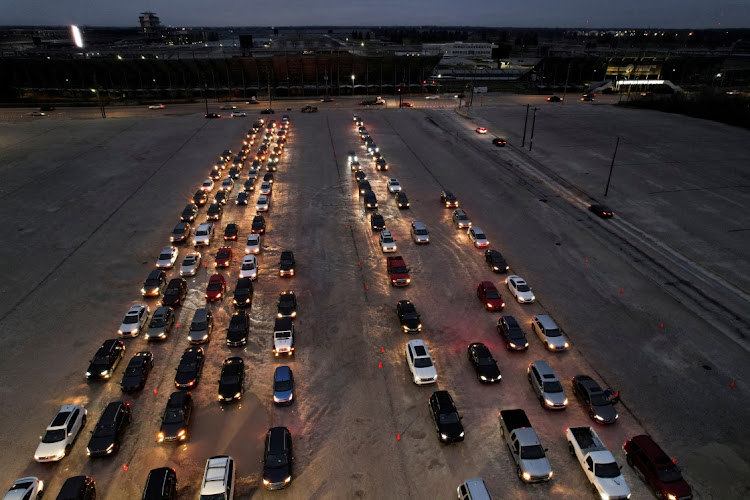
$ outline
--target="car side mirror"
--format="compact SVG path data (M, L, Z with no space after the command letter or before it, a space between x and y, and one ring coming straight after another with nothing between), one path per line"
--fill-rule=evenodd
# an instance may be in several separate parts
M548 452L548 448L544 448L544 451L547 452Z
M621 465L620 464L619 469L622 470L623 466Z
M461 416L459 416L459 420L462 420L464 418Z

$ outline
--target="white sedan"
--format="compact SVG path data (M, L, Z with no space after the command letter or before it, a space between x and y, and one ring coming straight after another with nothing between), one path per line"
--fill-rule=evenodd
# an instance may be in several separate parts
M148 109L165 109L165 105L163 104L154 104L148 106Z
M203 182L201 188L201 190L207 191L211 191L214 187L214 183L213 179L209 178L206 178Z
M256 211L261 212L265 212L269 210L270 200L268 195L260 195L257 201L256 206Z
M118 335L125 337L137 337L147 323L149 315L149 307L145 304L136 304L129 309L124 318L118 330Z
M245 111L237 110L233 110L230 116L233 117L246 117L247 115Z
M440 96L438 95L429 95L431 96L426 96L425 99L429 100L433 100L440 99Z
M175 247L165 247L160 253L158 259L157 257L156 266L158 268L167 269L171 269L174 265L177 259L178 255L178 249Z
M255 255L247 255L243 258L239 275L240 278L247 277L253 280L257 279L257 260Z
M39 499L43 496L44 484L42 480L36 477L25 477L15 481L3 498L3 500L34 500Z
M49 462L58 461L65 457L69 452L80 431L85 426L87 411L84 406L76 405L66 405L61 407L56 415L48 426L34 455L34 459L38 462Z
M408 342L405 346L405 353L406 361L411 373L415 384L420 385L435 383L438 377L433 361L423 340L419 339L415 339Z
M380 234L379 240L381 248L384 253L389 252L393 252L397 251L397 247L396 242L392 235L390 231L386 230L382 230Z
M505 281L512 295L515 296L519 303L531 303L535 301L535 296L531 288L524 279L516 275L509 275Z
M261 247L261 236L255 233L251 233L247 238L245 249L245 254L259 254Z
M184 277L187 276L194 276L197 272L200 267L201 259L201 254L198 252L189 252L184 258L181 265L180 270L180 276Z
M400 184L398 180L394 178L389 178L388 181L387 187L389 192L392 193L400 192L401 188Z

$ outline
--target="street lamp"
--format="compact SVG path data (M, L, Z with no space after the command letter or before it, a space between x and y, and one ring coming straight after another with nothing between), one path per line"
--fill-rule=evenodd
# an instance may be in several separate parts
M352 95L354 95L354 91L355 75L353 74L351 75L352 83Z

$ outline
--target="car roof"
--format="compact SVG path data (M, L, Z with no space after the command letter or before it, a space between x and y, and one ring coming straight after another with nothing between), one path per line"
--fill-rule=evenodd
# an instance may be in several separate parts
M224 281L224 279L222 275L217 273L213 275L212 275L209 280L209 283L215 282L219 282Z
M509 327L517 327L521 328L518 322L515 318L516 317L512 316L508 315L509 316L502 316L502 318Z
M411 349L415 349L418 347L424 347L426 351L426 345L422 339L414 339L408 342L408 344L413 348Z
M664 468L673 466L675 464L669 457L649 435L637 435L630 439L654 462L657 468Z
M289 366L280 366L275 369L274 376L274 380L277 381L290 380L292 371Z
M536 369L543 378L548 379L552 377L557 378L548 362L543 360L537 360L532 363Z
M269 453L277 453L281 452L286 451L285 440L285 436L291 432L285 427L274 427L268 430L269 437L268 442L268 448L266 451Z
M485 288L496 288L493 282L489 281L482 281L479 285Z
M166 274L161 270L157 269L150 272L147 279L155 279L159 278L163 275Z

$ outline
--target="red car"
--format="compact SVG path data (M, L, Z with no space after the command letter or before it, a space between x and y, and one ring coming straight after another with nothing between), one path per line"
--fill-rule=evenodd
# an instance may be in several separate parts
M210 277L207 287L205 297L207 302L217 301L222 300L226 291L226 283L224 277L220 274L215 274Z
M477 296L483 303L487 311L499 311L504 309L505 303L502 299L497 289L493 283L488 281L482 281L477 288Z
M232 248L225 246L219 248L216 255L216 261L215 263L216 267L229 267L231 263L232 253Z
M483 127L478 127L476 130L477 133L480 134L487 134L488 130L487 128Z
M674 462L648 435L638 435L625 442L623 446L628 464L639 471L649 486L655 493L657 498L670 499L692 499L692 493L691 488L683 478L679 469Z
M400 107L406 107L410 108L413 107L413 104L409 102L404 102L400 104Z

